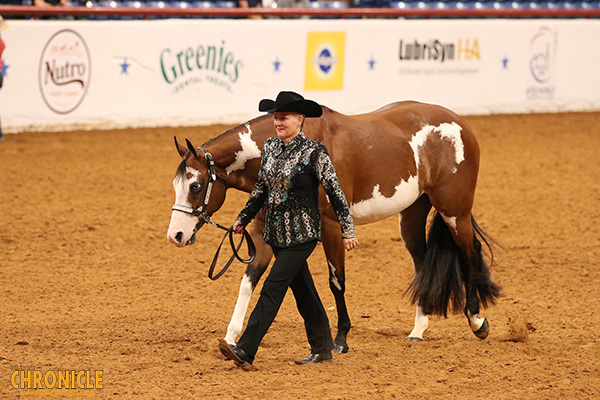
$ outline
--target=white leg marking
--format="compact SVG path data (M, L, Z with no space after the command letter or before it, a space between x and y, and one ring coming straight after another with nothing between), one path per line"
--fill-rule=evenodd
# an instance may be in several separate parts
M233 163L226 167L226 172L228 175L234 171L243 169L247 161L252 159L261 157L261 152L256 143L251 137L252 133L249 123L244 126L248 129L248 133L239 132L238 134L242 150L235 153L235 159Z
M423 339L423 333L428 329L429 325L429 319L427 315L423 313L422 308L417 304L416 310L414 327L412 331L409 335L409 338L414 338Z
M458 235L457 225L456 220L457 222L457 217L451 217L447 216L442 213L440 213L440 214L449 228L453 229L455 234Z
M395 192L392 196L388 198L382 195L378 184L374 186L371 198L357 203L353 203L350 207L353 218L362 224L376 221L400 212L412 204L420 195L417 176L411 176L407 181L403 181L395 187Z
M328 264L330 268L331 272L331 281L335 286L337 289L341 291L342 289L340 284L335 274L335 267L328 259Z
M245 274L240 285L240 290L232 318L228 326L227 332L225 339L228 343L233 345L242 330L244 318L247 311L248 306L253 290L250 278Z
M485 320L485 318L480 318L478 314L473 315L468 310L467 312L467 318L468 316L470 326L473 332L475 332L480 329L483 324Z

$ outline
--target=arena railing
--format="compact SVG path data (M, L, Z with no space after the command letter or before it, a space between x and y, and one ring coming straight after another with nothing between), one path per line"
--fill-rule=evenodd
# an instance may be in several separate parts
M0 5L0 15L6 16L27 16L35 19L41 16L62 16L69 15L77 17L96 16L121 16L149 18L164 17L168 18L187 17L206 17L243 18L260 16L265 17L315 17L344 18L348 17L383 18L522 18L600 18L600 8L588 9L495 9L491 8L479 9L468 9L376 8L283 8L279 9L257 8L188 8L184 9L175 7L156 8L152 7L101 7L95 6L47 7Z

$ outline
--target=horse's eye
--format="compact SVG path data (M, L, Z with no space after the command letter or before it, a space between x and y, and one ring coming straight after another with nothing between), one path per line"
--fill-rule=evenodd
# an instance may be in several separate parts
M195 182L190 185L190 190L195 193L197 193L201 191L202 185L199 183Z

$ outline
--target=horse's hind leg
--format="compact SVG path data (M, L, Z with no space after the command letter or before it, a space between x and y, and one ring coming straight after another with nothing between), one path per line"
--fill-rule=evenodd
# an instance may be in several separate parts
M468 319L472 331L482 338L488 337L489 329L489 325L486 319L479 318L479 301L476 288L473 282L474 266L479 263L478 257L482 257L479 252L474 252L473 229L471 223L470 215L462 218L450 217L441 214L443 218L453 235L455 241L462 254L462 271L466 297L464 312Z
M241 283L238 297L232 317L227 329L227 333L224 339L230 344L234 344L242 329L245 316L253 291L270 263L273 254L271 248L266 244L262 238L262 234L264 226L264 215L258 214L251 224L250 233L256 247L256 257L247 267Z
M471 215L460 217L450 217L442 215L443 218L453 235L455 241L461 252L462 259L461 266L466 297L464 312L469 322L470 328L477 337L484 340L489 334L490 327L487 319L479 317L481 301L485 306L494 303L496 298L500 295L500 289L495 283L491 281L489 271L482 256L481 249L481 244L475 234L477 225Z
M495 303L496 298L500 296L501 288L490 279L490 273L482 255L482 246L479 237L489 246L489 244L486 239L487 235L479 227L472 216L467 224L471 229L472 244L470 248L472 249L469 265L470 269L468 279L465 279L466 301L464 312L468 320L473 333L480 339L485 339L489 334L489 324L486 318L479 317L479 306L481 301L484 307Z
M425 256L426 248L426 227L427 217L431 208L431 204L427 195L422 195L418 200L409 207L400 213L399 217L400 221L400 231L403 242L412 257L415 274L419 269ZM429 319L427 314L423 310L417 302L414 327L407 339L411 341L423 341L423 333L429 326Z
M454 174L444 178L443 185L436 187L435 191L428 194L434 208L438 211L428 236L427 253L424 271L428 271L416 285L418 296L432 313L446 316L449 307L453 312L459 312L463 309L472 330L478 337L484 339L489 334L489 325L485 319L479 317L480 302L484 307L495 302L500 293L500 288L490 279L490 275L481 253L481 244L476 236L477 235L485 241L485 234L477 226L471 214L475 184L475 177L465 175L459 176Z
M349 349L347 342L347 334L351 328L351 324L345 300L345 256L343 242L340 233L340 228L337 222L331 222L324 218L322 220L322 242L329 269L329 285L335 299L338 318L337 333L334 340L335 352L340 353L347 353Z

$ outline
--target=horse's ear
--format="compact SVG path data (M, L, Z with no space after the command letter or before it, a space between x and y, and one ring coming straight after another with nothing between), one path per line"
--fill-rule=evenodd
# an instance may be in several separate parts
M189 152L190 152L194 155L196 159L198 159L198 155L196 150L192 143L186 138L186 142Z
M179 143L177 140L176 136L174 136L174 140L176 148L178 152L182 158L188 153L188 149L180 144Z

